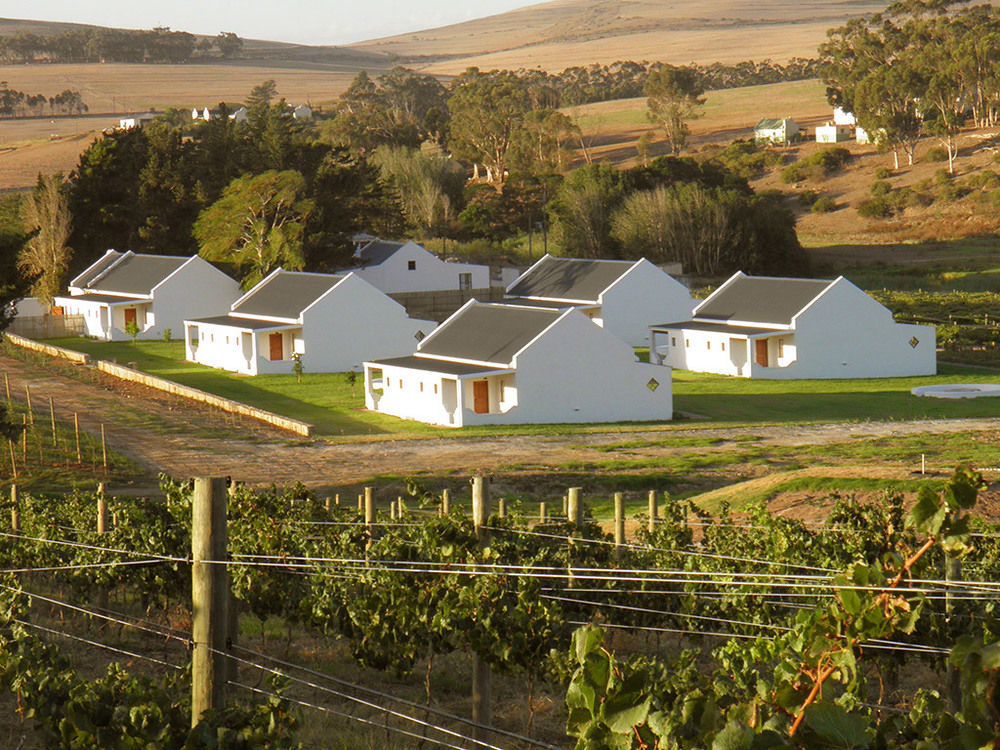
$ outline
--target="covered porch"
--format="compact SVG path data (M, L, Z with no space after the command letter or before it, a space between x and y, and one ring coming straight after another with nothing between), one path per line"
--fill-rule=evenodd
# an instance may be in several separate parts
M301 325L279 324L269 321L241 319L230 316L185 321L185 344L186 360L246 375L287 373L292 371L295 355L304 353Z
M75 296L55 298L54 305L62 310L63 315L78 315L83 317L86 335L109 341L118 341L132 339L128 329L135 324L137 338L142 338L144 333L154 327L153 300L127 298L111 295L85 294Z
M699 372L705 372L742 377L769 377L769 371L790 366L796 361L795 332L783 329L757 328L694 321L682 324L670 324L650 327L650 363Z

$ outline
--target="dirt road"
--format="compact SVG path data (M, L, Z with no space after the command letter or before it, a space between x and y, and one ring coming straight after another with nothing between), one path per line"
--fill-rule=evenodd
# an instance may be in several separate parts
M254 485L300 482L311 487L334 487L356 483L382 474L411 475L432 471L436 474L467 476L475 470L498 471L514 466L541 469L571 462L605 461L610 457L600 446L625 441L665 441L699 436L779 446L831 444L876 437L987 431L994 433L1000 428L1000 420L935 420L931 421L717 428L705 424L673 425L625 433L618 431L563 435L525 435L479 438L384 439L333 445L318 440L303 441L249 420L237 420L214 409L97 374L90 383L0 355L0 370L8 375L13 397L23 399L25 385L30 386L33 401L47 405L51 396L57 416L68 419L77 411L82 427L96 433L104 423L110 446L149 470L152 476L161 471L173 476L228 475ZM655 458L704 448L656 444L629 448L629 458Z

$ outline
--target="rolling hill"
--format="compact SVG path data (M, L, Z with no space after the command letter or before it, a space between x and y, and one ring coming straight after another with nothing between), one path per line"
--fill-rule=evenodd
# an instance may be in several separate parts
M660 0L556 0L483 19L351 45L354 50L397 57L402 64L441 74L455 74L473 65L483 68L540 68L556 72L570 66L607 63L622 59L660 61L678 64L772 59L780 62L793 57L813 57L828 28L844 23L848 18L882 9L886 3L870 0L804 0L794 3L765 0L690 0L667 2Z

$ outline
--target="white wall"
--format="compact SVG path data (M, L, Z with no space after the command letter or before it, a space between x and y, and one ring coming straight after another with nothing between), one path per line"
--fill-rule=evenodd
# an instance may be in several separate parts
M839 279L811 306L802 312L795 320L798 360L787 377L810 378L864 378L927 375L936 373L936 331L934 326L899 324L894 322L890 311L845 279ZM761 373L764 377L786 377L780 371ZM918 339L916 348L907 343L913 338Z
M376 399L366 382L366 407L386 413L445 426L488 424L575 423L631 421L666 421L672 419L672 382L669 368L637 362L630 346L591 322L578 311L570 311L516 358L516 372L489 376L490 413L478 414L473 411L473 378L458 380L455 411L449 410L444 403L449 385L455 378L392 367L383 367L383 394ZM652 391L647 384L653 378L659 383ZM504 386L504 401L499 398L501 381Z
M84 335L100 339L111 340L107 330L108 324L109 309L106 305L95 302L81 300L71 297L58 297L54 298L54 304L63 307L65 315L78 315L83 316L84 324Z
M437 325L431 321L409 318L404 307L388 297L356 274L352 273L339 282L333 290L306 311L303 316L303 333L305 343L302 361L306 372L340 372L359 368L365 360L402 356L412 354L419 342L417 332L429 335Z
M184 330L184 320L228 314L232 304L243 293L236 281L200 257L195 256L153 290L153 313L139 338L146 339L161 339L164 329L171 328L173 338L181 338Z
M728 334L697 331L671 331L667 334L657 334L657 348L663 353L660 343L667 345L665 364L680 369L729 375L770 379L870 378L927 375L936 373L936 332L933 326L895 323L889 310L845 279L840 279L795 318L793 332L767 336L769 367L763 367L756 363L754 340L747 342L746 365L740 368L734 358L733 344ZM671 337L676 338L676 346L669 345ZM916 340L916 348L909 343L912 339Z
M688 320L696 303L685 286L644 258L604 292L601 298L602 306L600 316L604 328L633 347L649 345L649 325Z
M490 288L490 273L489 266L443 261L416 243L408 242L382 264L363 268L351 269L355 274L385 293L446 290L459 290L459 274L472 273L471 289ZM415 270L409 270L408 263L415 262Z

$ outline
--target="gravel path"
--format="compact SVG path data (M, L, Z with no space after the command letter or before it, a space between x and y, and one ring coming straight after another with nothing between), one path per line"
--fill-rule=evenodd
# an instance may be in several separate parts
M877 437L1000 430L1000 419L966 419L720 428L697 424L636 431L536 436L524 435L483 438L379 439L340 444L300 440L280 431L138 385L123 383L102 374L93 384L0 355L0 370L7 374L14 398L23 400L25 385L30 386L33 404L47 406L51 396L58 418L70 420L77 411L82 427L97 434L103 422L110 445L153 473L164 472L171 476L228 475L254 485L300 481L310 487L336 486L358 482L380 474L410 475L425 471L470 473L476 470L493 471L516 464L543 467L574 461L606 460L610 455L597 449L609 443L703 437L743 440L754 439L766 445L785 446L828 444ZM666 456L702 448L655 445L628 449L631 458Z

